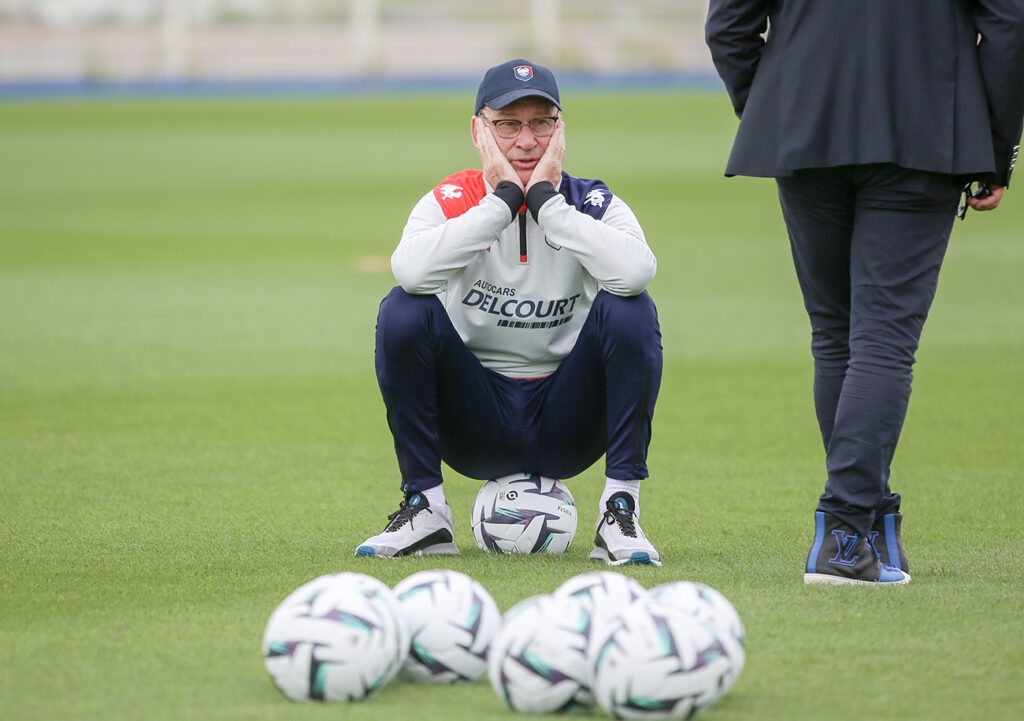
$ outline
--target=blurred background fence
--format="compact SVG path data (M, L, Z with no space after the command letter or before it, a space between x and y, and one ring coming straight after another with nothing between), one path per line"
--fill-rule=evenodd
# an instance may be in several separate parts
M0 84L55 82L111 83L149 81L187 82L390 79L430 79L477 76L481 69L514 56L524 56L566 72L613 77L701 78L710 74L711 64L702 38L708 0L520 0L516 2L469 0L0 0Z

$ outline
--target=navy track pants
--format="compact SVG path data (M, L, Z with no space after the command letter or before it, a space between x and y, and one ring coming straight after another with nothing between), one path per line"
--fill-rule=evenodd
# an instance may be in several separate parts
M579 474L606 454L606 476L622 480L646 478L652 419L662 374L662 348L656 308L648 293L626 298L599 291L573 349L553 374L543 378L513 379L485 368L464 344L437 296L413 295L396 286L382 301L377 319L375 364L405 492L421 491L442 482L441 462L467 477L483 480L525 471L563 480Z

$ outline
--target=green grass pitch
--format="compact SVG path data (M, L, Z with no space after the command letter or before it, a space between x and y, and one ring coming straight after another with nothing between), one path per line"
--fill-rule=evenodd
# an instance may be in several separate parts
M603 470L600 464L569 482L581 511L580 531L566 555L551 557L492 557L475 549L467 518L478 483L448 472L446 487L456 518L461 557L389 561L353 558L355 545L378 530L398 502L396 465L372 366L375 307L394 282L384 265L417 198L450 172L478 164L469 134L470 96L263 100L49 101L0 104L0 649L0 717L7 719L464 719L512 719L486 682L455 688L392 684L368 704L295 706L278 694L264 671L259 642L269 613L290 590L321 574L345 570L373 574L392 586L411 572L441 566L467 572L488 587L502 609L596 566L587 561ZM664 333L665 370L642 502L644 527L664 555L664 567L625 569L647 587L678 578L707 582L733 600L749 632L747 666L732 692L703 716L714 721L820 719L1024 719L1022 470L1024 453L1024 189L1009 190L1004 208L957 224L918 359L914 396L893 472L893 486L904 494L904 536L915 580L906 588L807 588L800 579L823 475L823 456L811 405L809 334L771 181L722 177L735 122L724 94L565 94L569 172L603 179L634 208L661 263L652 287Z

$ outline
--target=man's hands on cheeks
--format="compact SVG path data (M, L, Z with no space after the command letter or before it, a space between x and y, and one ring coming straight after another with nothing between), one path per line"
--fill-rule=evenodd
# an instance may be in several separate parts
M531 177L525 188L526 193L537 183L546 181L557 187L561 179L562 167L565 154L565 123L559 119L545 151L532 173Z
M478 116L472 116L472 126L474 143L481 160L484 178L491 188L496 188L500 182L508 181L513 182L523 190L523 185L517 173L498 146L491 131L487 126L487 122Z

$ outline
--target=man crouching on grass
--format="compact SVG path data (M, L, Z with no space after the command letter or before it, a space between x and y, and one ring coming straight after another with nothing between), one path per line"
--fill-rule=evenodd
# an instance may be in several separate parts
M483 480L524 472L565 480L582 472L606 455L606 485L600 501L592 558L611 564L661 564L660 556L639 525L639 485L648 475L646 460L662 369L662 348L655 304L645 290L655 275L656 260L631 209L601 181L577 178L564 173L565 133L558 88L550 69L518 58L489 69L479 87L471 127L483 169L458 171L441 182L414 206L390 265L399 283L380 304L376 334L376 370L396 451L404 497L383 531L360 544L355 555L387 557L459 553L453 538L453 516L442 487L441 460L463 475Z

